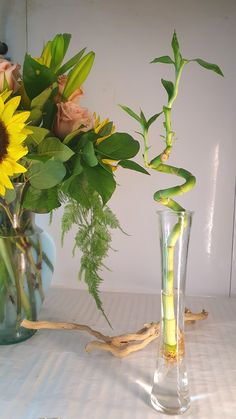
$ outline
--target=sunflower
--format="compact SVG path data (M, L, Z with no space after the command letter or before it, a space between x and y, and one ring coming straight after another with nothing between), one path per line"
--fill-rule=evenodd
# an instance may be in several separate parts
M7 101L12 92L8 91L0 94L0 196L5 196L6 188L13 189L13 185L8 177L25 172L27 169L17 162L17 161L28 153L27 148L22 145L28 134L33 132L25 127L25 122L28 118L31 112L15 112L20 103L21 97L17 96Z

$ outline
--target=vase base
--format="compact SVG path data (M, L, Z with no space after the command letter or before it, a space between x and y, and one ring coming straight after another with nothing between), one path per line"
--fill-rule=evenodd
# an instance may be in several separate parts
M14 330L11 334L9 329L8 332L9 333L1 333L1 330L0 333L0 345L9 345L19 343L24 341L28 339L34 335L37 331L38 330L26 329L24 328L20 328L18 331Z
M190 400L186 400L186 403L183 405L175 406L171 406L171 400L169 406L168 404L168 400L165 402L167 402L166 405L162 405L158 400L157 397L152 394L150 400L153 407L158 412L170 415L179 415L185 413L190 407Z

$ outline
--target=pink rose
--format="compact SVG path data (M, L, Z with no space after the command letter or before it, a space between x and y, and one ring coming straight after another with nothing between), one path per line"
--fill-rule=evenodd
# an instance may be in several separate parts
M55 103L61 102L62 93L63 93L67 80L67 76L65 75L60 75L58 78L58 94L54 97ZM68 101L76 102L77 103L79 102L79 98L84 95L84 92L82 88L80 87L73 92L68 99Z
M93 128L94 124L94 119L92 114L85 108L80 107L79 105L73 102L69 101L64 103L63 102L57 103L58 110L54 124L54 131L57 136L61 138L65 138L68 134L80 128L81 127L80 131L87 131Z
M19 85L17 81L19 79L20 75L20 65L18 64L13 64L10 62L4 59L0 59L0 91L4 91L4 74L10 90L14 90L12 91L15 92L19 89Z

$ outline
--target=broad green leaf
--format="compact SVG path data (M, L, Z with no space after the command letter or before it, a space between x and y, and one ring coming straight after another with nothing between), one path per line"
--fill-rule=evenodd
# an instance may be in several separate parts
M87 48L83 48L83 49L69 60L56 72L57 76L61 75L65 73L78 63L83 55L86 49Z
M61 206L60 202L58 198L58 194L57 187L42 190L33 188L32 186L29 186L24 197L23 206L25 208L37 213L47 213Z
M119 161L118 165L124 168L132 170L149 175L149 173L141 166L137 163L133 161L127 160L122 160L120 161Z
M213 71L218 74L222 76L224 76L224 75L219 66L215 64L207 62L199 58L195 58L197 59L189 60L190 61L194 61L198 63L201 66L209 70Z
M156 114L151 117L147 122L148 129L152 124L153 123L154 123L157 118L163 113L163 111L161 112Z
M83 149L83 158L86 163L91 167L93 167L97 165L98 164L98 160L95 154L94 147L91 141L87 141Z
M174 61L170 58L172 57L166 56L162 56L157 58L156 58L151 61L151 63L161 63L170 64L174 64Z
M91 52L86 55L86 56L82 58L80 62L69 72L66 85L65 86L63 93L63 97L67 100L70 96L75 90L79 88L86 79L89 74L93 64L95 57L95 52Z
M132 117L138 121L140 123L141 121L139 116L133 111L128 107L123 105L119 105L122 109Z
M180 67L182 59L182 56L181 56L179 44L176 32L174 30L174 33L172 39L172 43L171 43L175 59L175 65L177 69Z
M83 167L81 163L81 155L75 154L70 161L70 165L72 174L75 175L81 174L83 170Z
M56 75L46 66L39 63L26 53L23 68L23 79L24 85L26 92L31 100L37 96L56 81Z
M84 207L88 209L90 208L90 197L87 186L87 181L83 173L79 175L74 175L69 178L65 181L63 183L61 187L62 192L73 199L74 199L78 202Z
M138 152L140 147L139 142L133 139L129 134L123 133L113 133L110 137L106 139L96 146L98 153L107 157L115 160L128 159L134 157Z
M167 92L168 96L169 101L172 98L174 90L174 84L170 81L162 79L161 80L162 84Z
M90 167L84 167L84 172L87 178L89 185L95 190L96 190L101 197L104 204L104 205L108 202L116 188L116 183L114 179L113 174L105 170L99 165L94 168Z
M37 150L37 155L49 159L53 157L54 159L59 161L64 162L70 159L74 154L74 152L68 147L61 142L58 138L54 137L48 137L43 141L41 142Z
M49 130L45 129L45 128L28 125L28 127L32 132L32 134L28 135L25 141L25 142L27 146L31 145L31 144L36 146L40 144L43 140L49 133Z
M55 186L61 182L65 176L66 172L65 166L59 161L49 160L45 163L41 162L34 163L30 168L27 173L31 186L38 189L46 189L51 188Z

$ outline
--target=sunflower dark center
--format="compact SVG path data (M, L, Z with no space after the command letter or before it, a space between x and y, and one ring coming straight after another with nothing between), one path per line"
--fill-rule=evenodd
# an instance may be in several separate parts
M9 139L7 130L4 124L0 121L0 164L4 158L7 154L7 148L9 144Z

